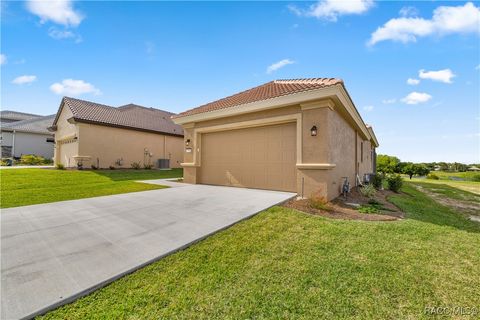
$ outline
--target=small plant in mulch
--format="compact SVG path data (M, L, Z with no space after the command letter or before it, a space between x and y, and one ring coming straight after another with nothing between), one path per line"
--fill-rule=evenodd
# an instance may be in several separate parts
M332 211L332 207L328 201L324 196L320 196L319 194L312 194L312 195L309 199L309 205L313 208L319 210L328 211Z
M131 168L135 170L139 170L141 168L141 164L138 162L132 162L131 164Z
M372 199L375 197L376 191L375 186L374 188L373 184L367 184L369 185L365 185L359 188L359 192L365 197Z
M56 169L60 170L64 170L65 168L63 164L58 163L56 166Z
M113 166L109 166L110 171L111 170L115 170L115 167Z
M144 169L149 170L153 169L153 165L151 164L145 164L144 167Z
M368 204L369 205L361 205L358 209L357 208L358 212L366 214L373 214L380 213L380 211L377 207L377 206L372 205Z

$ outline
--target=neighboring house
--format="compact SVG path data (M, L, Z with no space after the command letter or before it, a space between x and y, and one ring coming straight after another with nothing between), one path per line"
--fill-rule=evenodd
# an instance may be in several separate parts
M339 195L344 178L348 177L351 186L355 185L358 177L363 180L363 175L374 172L375 148L379 146L372 128L364 123L345 88L342 80L329 78L277 80L262 85L184 112L173 117L174 122L182 125L185 131L184 152L184 182L288 191L307 197L315 193L330 200Z
M32 114L8 110L4 110L0 111L0 125L1 125L13 122L32 119L42 117L41 115Z
M166 111L129 104L118 108L82 100L64 97L61 102L57 115L50 130L55 133L55 155L54 160L56 164L62 164L66 167L76 167L80 164L87 169L92 165L101 168L115 167L120 168L130 168L133 162L138 162L140 166L149 165L162 168L179 167L183 156L183 130L181 126L174 124L171 119L172 113Z
M51 115L49 116L36 116L27 120L25 120L3 123L1 125L1 158L9 158L13 157L18 158L26 154L32 154L43 157L47 159L52 159L54 154L54 141L53 134L46 129L53 123L55 115Z

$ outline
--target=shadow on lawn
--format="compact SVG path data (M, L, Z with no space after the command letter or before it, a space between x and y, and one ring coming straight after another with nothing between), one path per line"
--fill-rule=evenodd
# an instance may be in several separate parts
M480 233L480 223L469 220L465 215L454 210L454 209L440 204L424 193L417 190L410 184L406 183L402 189L403 194L395 195L390 197L389 200L390 201L402 209L405 213L406 218L434 224L442 226L448 226L469 232Z
M158 170L154 169L150 170L141 169L137 170L131 169L100 170L92 170L91 172L102 176L108 178L113 181L125 181L138 180L161 179L179 178L183 177L183 169L179 168L175 168L170 170Z

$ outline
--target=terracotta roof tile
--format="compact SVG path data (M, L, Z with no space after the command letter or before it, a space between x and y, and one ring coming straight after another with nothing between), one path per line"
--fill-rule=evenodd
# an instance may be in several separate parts
M88 101L66 97L63 97L63 103L69 107L73 114L73 118L77 121L91 122L100 124L116 126L127 128L143 130L182 136L184 131L181 126L174 124L171 118L174 114L163 110L152 108L148 108L132 104L125 105L117 108ZM56 119L54 124L56 124Z
M265 100L282 96L331 86L343 83L342 79L330 78L308 78L306 79L291 79L275 80L227 97L221 99L186 111L174 116L174 118L213 111L227 108L249 103Z

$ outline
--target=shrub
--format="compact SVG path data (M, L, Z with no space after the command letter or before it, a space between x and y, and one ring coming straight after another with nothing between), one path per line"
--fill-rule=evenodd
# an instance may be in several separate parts
M97 170L98 168L98 167L92 164L91 167L92 170Z
M381 211L374 206L372 205L363 205L359 207L358 210L360 213L369 214L379 213Z
M374 187L374 188L378 190L382 188L383 180L383 176L380 174L376 174L371 177L371 183Z
M60 170L64 170L65 168L63 164L59 163L56 165L56 169Z
M309 199L309 205L313 208L315 209L327 211L331 211L332 209L331 205L329 203L325 197L321 196L318 194L313 194Z
M392 191L397 192L399 191L403 184L403 180L401 176L397 174L390 174L392 175L387 176L386 180L388 189Z
M153 165L151 164L146 164L145 166L144 164L144 169L149 170L153 168Z
M439 180L439 178L436 174L432 173L429 173L426 178L429 179L435 180Z
M131 168L136 170L140 169L141 166L139 162L134 162L132 163L131 164Z
M9 162L7 159L1 159L0 162L0 166L9 166L10 163Z
M115 170L115 167L110 165L109 168L111 170Z
M40 156L36 156L32 154L28 155L22 155L20 159L20 163L26 165L38 165L43 164L46 162L45 158L44 158Z
M471 180L476 182L480 182L480 174L474 174L473 176L472 174Z
M368 198L372 198L375 196L376 192L376 190L372 183L367 185L365 185L359 188L359 192L364 196Z
M374 199L370 199L368 202L368 204L375 206L381 206L381 203Z

